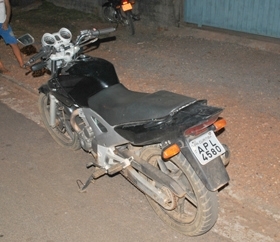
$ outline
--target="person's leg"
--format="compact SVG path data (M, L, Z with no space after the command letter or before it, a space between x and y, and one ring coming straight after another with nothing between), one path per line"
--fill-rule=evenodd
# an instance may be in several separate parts
M9 72L4 66L2 62L0 60L0 73L4 73Z
M22 67L24 63L23 62L22 54L21 53L17 43L18 42L12 30L10 25L9 25L7 30L5 30L1 29L0 34L4 40L6 44L8 44L10 45L17 60L20 66Z
M134 20L140 20L139 4L138 1L140 0L135 0L137 1L134 1L132 13L133 13L133 16L132 16Z
M23 67L24 64L21 52L18 45L16 44L10 44L11 47L15 56L16 56L17 60L19 63L20 67Z

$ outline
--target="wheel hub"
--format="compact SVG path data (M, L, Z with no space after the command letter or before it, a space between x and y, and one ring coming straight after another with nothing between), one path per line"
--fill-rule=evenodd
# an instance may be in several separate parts
M165 202L166 205L163 207L167 210L172 210L176 208L177 206L177 202L178 200L174 193L171 192L170 189L166 188L167 187L162 187L161 189L168 198Z

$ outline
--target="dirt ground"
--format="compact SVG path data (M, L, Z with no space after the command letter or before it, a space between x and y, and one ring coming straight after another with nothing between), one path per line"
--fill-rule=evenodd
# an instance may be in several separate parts
M225 194L239 202L241 208L249 207L262 212L276 223L280 223L280 152L279 148L280 120L280 67L280 54L246 47L238 44L212 40L205 38L197 38L186 33L189 28L163 28L147 25L144 21L136 22L136 35L132 37L127 33L124 27L119 27L116 33L109 35L116 38L108 38L100 41L95 50L89 51L89 55L101 57L110 61L114 64L121 82L131 90L147 92L152 92L163 89L200 99L207 99L209 104L224 108L223 116L227 121L227 129L218 137L222 142L227 144L231 151L231 161L227 169L231 179L230 184L222 190L220 194ZM26 32L33 35L37 41L35 44L36 48L40 48L40 38L44 32L56 32L61 27L74 28L74 37L78 29L97 28L103 28L111 26L96 19L93 23L92 19L79 18L70 23L59 21L64 25L59 27L48 22L44 23L38 21L33 25L25 19L25 13L32 14L32 12L23 12L19 10L14 12L12 26L17 37ZM35 78L30 75L25 75L25 70L19 68L10 48L0 39L1 52L0 57L6 68L11 71L4 76L12 81L21 84L30 91L37 94L37 88L48 80L48 74ZM280 237L279 231L272 231L271 237L279 241ZM26 61L29 57L23 56ZM258 217L261 223L262 218Z

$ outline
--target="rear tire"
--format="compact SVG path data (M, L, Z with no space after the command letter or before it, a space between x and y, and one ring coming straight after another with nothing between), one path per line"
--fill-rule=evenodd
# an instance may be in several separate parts
M103 6L103 16L105 20L112 23L116 23L118 22L117 17L117 13L115 9L110 5L105 5L107 6Z
M72 128L70 122L70 117L64 112L63 108L61 110L57 110L56 114L57 116L55 126L53 129L50 125L50 105L49 96L44 94L45 93L40 93L39 98L38 105L39 103L39 110L43 123L47 130L55 141L60 145L67 148L74 150L77 150L81 148L79 140L78 135ZM59 107L59 102L58 105ZM60 106L63 107L62 105Z
M206 188L183 155L180 152L178 155L165 162L168 171L168 175L178 182L187 193L185 197L181 198L177 198L177 207L171 211L165 209L148 196L147 199L154 210L161 219L172 228L179 232L189 236L197 236L205 233L213 227L218 217L218 205L217 192L212 192L206 189ZM153 165L159 168L156 160L161 159L161 149L157 147L153 146L142 149L140 157L144 160Z

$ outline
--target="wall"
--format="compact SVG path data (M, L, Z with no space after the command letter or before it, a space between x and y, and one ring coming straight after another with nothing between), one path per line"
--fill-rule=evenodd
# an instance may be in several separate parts
M90 13L94 13L97 9L99 4L97 3L100 1L92 0L58 0L60 1L54 0L48 0L46 1L51 2L57 6L58 6L70 9L74 9L85 12Z
M197 24L199 27L204 25L243 32L267 36L279 38L280 36L280 0L199 0L201 1L193 0L185 0L185 22Z
M139 11L141 14L142 18L143 18L148 21L159 24L160 25L168 25L172 24L172 25L176 22L174 12L174 4L173 0L155 0L151 1L147 0L139 0Z
M25 6L26 6L35 2L37 0L10 0L10 3L12 7L17 6L22 6L20 7Z

